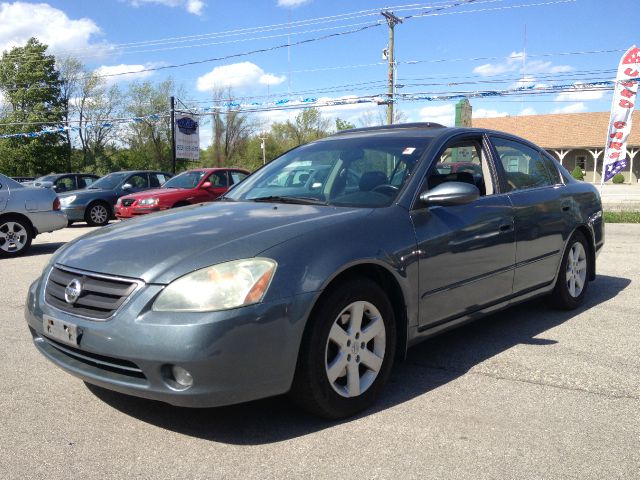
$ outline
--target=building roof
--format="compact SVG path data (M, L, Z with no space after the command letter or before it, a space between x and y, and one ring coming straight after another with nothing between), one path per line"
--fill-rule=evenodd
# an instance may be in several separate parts
M610 117L610 112L587 112L585 113L535 115L508 117L486 118L473 118L473 127L485 128L507 132L525 138L545 149L587 148L585 147L604 148ZM628 147L640 147L640 111L634 111L632 118L632 129L628 139Z

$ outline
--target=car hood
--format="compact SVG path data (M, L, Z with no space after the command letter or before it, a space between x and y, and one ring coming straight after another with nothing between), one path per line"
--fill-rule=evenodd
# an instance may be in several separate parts
M68 192L57 194L60 199L71 196L75 196L78 198L86 198L90 197L99 196L107 192L112 192L112 190L108 190L96 188L92 189L85 188L81 189Z
M142 199L152 197L161 197L168 196L177 192L183 192L187 189L169 188L157 188L153 189L147 190L141 192L129 194L121 198L124 199Z
M127 277L140 278L149 283L167 283L184 274L210 265L243 258L251 258L280 243L313 230L331 228L343 223L368 215L373 209L358 209L339 207L245 202L213 202L159 213L126 221L96 230L72 242L61 249L54 260L58 264L89 271Z

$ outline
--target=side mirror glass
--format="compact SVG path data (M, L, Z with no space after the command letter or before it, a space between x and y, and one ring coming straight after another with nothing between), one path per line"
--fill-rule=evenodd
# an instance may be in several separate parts
M123 190L127 191L132 189L134 187L131 184L127 183L126 183L122 186L122 190Z
M479 198L480 193L477 187L469 183L451 181L443 183L430 190L422 192L419 197L422 204L426 206L452 206L468 204L475 201Z
M201 186L201 188L207 189L212 187L212 183L208 181L206 182L204 182Z

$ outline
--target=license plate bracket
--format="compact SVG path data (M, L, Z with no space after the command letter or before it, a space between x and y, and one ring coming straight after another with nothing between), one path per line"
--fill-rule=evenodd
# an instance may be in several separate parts
M82 334L82 329L76 325L71 323L56 319L47 315L43 315L43 323L44 333L54 339L66 344L73 346L78 346L80 338Z

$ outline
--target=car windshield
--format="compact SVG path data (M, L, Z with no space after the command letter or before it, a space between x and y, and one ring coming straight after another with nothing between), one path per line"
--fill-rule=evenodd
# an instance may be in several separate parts
M172 178L166 182L163 186L165 188L190 189L195 188L206 174L206 171L186 171Z
M225 196L226 200L247 201L266 201L294 203L323 204L337 206L364 207L379 207L388 206L394 201L429 142L430 138L414 136L395 136L378 134L355 137L335 137L299 147L283 155L250 176Z
M87 189L113 189L129 174L124 172L117 173L112 173L105 176L90 185Z

